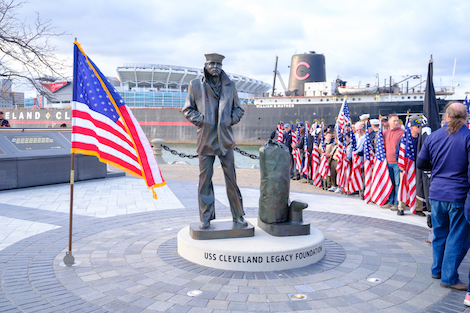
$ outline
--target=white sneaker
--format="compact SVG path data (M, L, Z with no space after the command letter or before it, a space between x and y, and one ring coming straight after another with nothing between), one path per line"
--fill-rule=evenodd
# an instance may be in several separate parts
M339 186L335 191L335 193L341 193L341 189Z
M328 191L336 191L337 188L333 186L329 188Z

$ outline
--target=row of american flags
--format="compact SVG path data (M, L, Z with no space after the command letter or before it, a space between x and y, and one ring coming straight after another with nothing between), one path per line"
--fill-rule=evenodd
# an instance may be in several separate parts
M337 134L337 153L338 159L336 167L336 183L343 192L351 194L358 191L363 190L364 200L367 204L373 202L381 206L385 205L393 188L385 154L382 124L376 137L375 153L368 135L368 130L366 125L365 140L362 159L356 149L356 137L352 129L349 108L346 98L339 112L336 126ZM322 188L322 178L326 180L331 174L329 158L324 152L326 143L323 131L324 127L323 123L314 123L312 132L313 140L313 145L310 157L307 147L307 141L309 133L309 126L306 122L304 133L300 134L298 124L296 130L292 129L292 143L296 146L299 141L300 136L304 136L304 162L302 162L299 149L294 147L292 151L294 165L299 173L307 177L311 174L312 184L317 187ZM400 141L399 159L398 163L400 168L403 172L403 176L400 182L399 192L397 200L405 203L409 206L411 212L416 213L416 172L414 152L410 128L410 122L406 121L404 134ZM279 143L284 141L284 133L279 125L278 138ZM352 150L352 158L348 159L348 149ZM351 138L349 146L346 140L347 136Z

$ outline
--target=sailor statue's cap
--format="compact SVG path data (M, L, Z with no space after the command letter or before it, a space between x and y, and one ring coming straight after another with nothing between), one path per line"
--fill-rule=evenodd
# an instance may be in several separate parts
M222 62L222 61L225 57L225 56L215 53L211 53L209 54L205 54L206 60L207 61L209 61Z

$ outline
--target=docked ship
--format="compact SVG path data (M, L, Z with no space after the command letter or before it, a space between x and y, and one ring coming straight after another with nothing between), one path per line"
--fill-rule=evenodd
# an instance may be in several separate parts
M271 86L266 83L239 75L228 74L235 83L246 114L238 124L233 127L235 139L238 144L259 145L265 142L279 122L292 123L300 121L311 123L315 120L323 120L326 125L334 123L343 102L347 98L352 120L356 121L361 114L368 113L372 117L391 114L422 113L425 81L418 75L409 76L396 83L391 76L382 86L378 86L378 77L376 83L362 86L350 86L338 77L332 82L327 82L326 77L325 56L314 52L292 55L288 85L283 95L277 94L275 88L276 76L270 93ZM196 128L184 118L181 112L187 93L189 81L202 75L202 69L159 65L128 64L118 68L119 79L108 78L118 91L139 122L149 139L160 138L168 142L196 143ZM49 108L34 110L3 110L12 127L18 128L57 127L62 124L70 125L71 119L70 103L72 83L54 83L54 87L49 86L58 100L49 104ZM439 106L443 107L454 93L453 87L440 87L435 90ZM419 84L408 84L415 79L420 79ZM273 73L278 74L277 67Z

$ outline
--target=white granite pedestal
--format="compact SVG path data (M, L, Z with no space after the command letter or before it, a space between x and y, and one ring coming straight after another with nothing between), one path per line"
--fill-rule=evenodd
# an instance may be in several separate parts
M319 230L312 227L309 235L278 237L272 236L257 226L255 226L255 236L251 237L205 240L195 240L191 238L189 230L189 225L179 231L177 238L178 254L184 258L194 263L205 266L220 269L238 271L273 271L290 269L303 267L317 262L322 259L325 254L324 239L323 233ZM247 219L251 224L256 225L256 219Z

